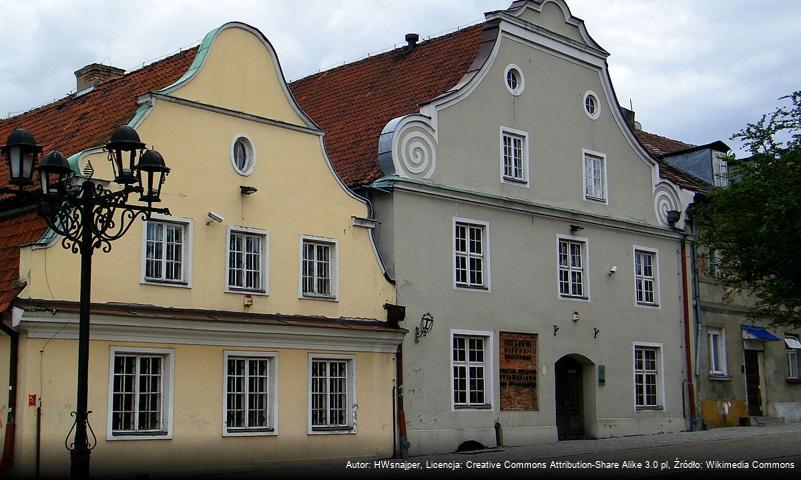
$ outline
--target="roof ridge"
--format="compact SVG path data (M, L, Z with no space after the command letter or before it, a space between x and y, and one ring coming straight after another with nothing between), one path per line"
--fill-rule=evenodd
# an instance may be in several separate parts
M347 67L351 67L362 63L371 60L390 54L400 49L404 48L404 46L397 47L393 46L392 48L372 54L368 53L366 57L326 69L321 70L312 74L293 80L287 83L292 84L314 78L318 76L343 69ZM417 48L431 43L437 41L442 41L467 30L482 26L488 22L484 20L475 23L456 27L451 31L447 31L441 35L434 34L417 44Z
M79 95L80 92L72 92L62 97L47 103L4 118L0 118L0 125L17 119L23 116L33 114L42 110L54 107L60 103L76 99L90 93L98 87L102 85L106 85L121 79L140 72L148 68L171 61L180 56L185 55L198 48L198 44L191 47L179 50L178 52L166 56L143 65L137 69L125 72L123 75L102 81L87 91L83 95Z
M650 135L673 142L675 142L690 146L691 147L697 147L698 145L686 142L682 140L678 140L670 137L666 137L666 136L654 133L644 130L640 129L639 131L645 134Z

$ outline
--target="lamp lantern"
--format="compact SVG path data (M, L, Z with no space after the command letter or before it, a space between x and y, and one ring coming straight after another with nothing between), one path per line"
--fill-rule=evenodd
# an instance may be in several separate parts
M112 163L115 177L114 181L119 184L124 185L132 184L137 182L135 166L137 155L141 155L141 151L144 149L145 145L140 139L137 132L130 126L124 125L117 128L113 133L111 138L105 147L109 154L109 159Z
M140 201L151 203L160 202L160 192L167 175L170 170L166 165L162 156L157 150L147 150L142 156L136 168L141 191Z
M14 130L9 136L5 145L0 146L0 150L6 158L9 165L10 175L10 183L21 187L31 184L33 171L37 156L42 152L42 146L38 144L31 133L24 129L20 128Z
M72 171L66 158L59 151L55 150L49 153L35 169L39 171L42 187L42 192L46 195L55 195L59 193L64 181Z

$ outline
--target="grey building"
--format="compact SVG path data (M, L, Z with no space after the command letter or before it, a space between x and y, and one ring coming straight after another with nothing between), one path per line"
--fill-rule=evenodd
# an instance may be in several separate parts
M326 148L339 175L354 189L371 200L377 222L374 234L396 289L398 303L406 307L406 327L413 331L402 344L401 436L408 436L411 453L450 451L473 442L494 446L501 432L506 445L562 439L670 432L686 429L690 413L687 339L690 335L685 291L689 281L683 264L684 212L694 196L675 180L686 176L659 161L642 146L620 108L610 81L605 52L562 0L516 1L507 10L487 13L483 23L421 42L416 35L408 35L406 46L296 81L289 87L303 108L326 133Z
M746 292L726 291L719 280L715 265L717 254L699 247L694 256L693 270L694 340L694 374L698 388L697 399L704 427L708 428L752 423L757 424L791 422L801 422L801 377L799 366L801 329L789 327L773 327L768 319L758 319L749 314L753 301ZM718 141L705 145L697 146L640 131L636 134L655 157L692 175L696 182L691 188L703 197L714 187L726 188L732 180L725 157L730 148L725 143Z

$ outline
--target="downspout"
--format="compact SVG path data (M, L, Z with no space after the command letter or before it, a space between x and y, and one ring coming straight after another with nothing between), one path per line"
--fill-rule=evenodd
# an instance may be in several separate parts
M8 409L3 452L0 461L0 473L6 472L12 466L14 457L15 423L16 410L17 384L19 337L19 333L9 327L0 319L0 329L10 337L9 379L8 392Z
M695 374L696 378L700 377L700 342L703 326L700 308L700 284L698 267L697 262L697 258L696 241L691 242L691 253L692 257L691 261L693 278L693 303L696 329L695 327ZM695 238L696 233L695 224L691 223L691 232Z
M686 364L688 391L688 396L690 411L690 430L697 430L698 423L695 400L695 396L694 377L692 365L692 355L690 351L690 325L689 300L687 297L688 286L687 273L687 262L686 233L682 233L681 242L681 253L680 251L681 263L682 287L684 323L685 357Z

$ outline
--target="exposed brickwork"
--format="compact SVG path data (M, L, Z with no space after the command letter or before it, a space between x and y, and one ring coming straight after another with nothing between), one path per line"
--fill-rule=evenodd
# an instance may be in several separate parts
M530 411L538 409L537 382L537 334L500 332L499 337L500 406L500 410Z

